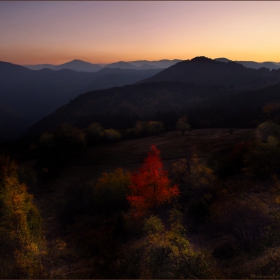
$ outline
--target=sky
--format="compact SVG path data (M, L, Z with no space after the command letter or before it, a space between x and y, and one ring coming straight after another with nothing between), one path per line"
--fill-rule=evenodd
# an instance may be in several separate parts
M280 62L280 1L274 1L157 1L0 1L0 61L4 61L22 65L31 64L61 64L75 59L79 59L93 63L110 63L118 61L175 59L191 59L197 56L205 56L211 58L225 57L232 60L251 60L259 62L268 61Z

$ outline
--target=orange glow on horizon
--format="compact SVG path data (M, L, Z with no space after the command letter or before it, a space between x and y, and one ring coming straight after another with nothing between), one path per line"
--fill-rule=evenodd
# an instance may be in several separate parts
M280 2L274 1L180 1L176 2L166 1L127 2L119 1L52 1L48 2L42 1L21 1L14 2L0 1L0 60L22 65L41 64L52 64L57 65L76 59L98 64L106 64L121 61L176 59L186 60L199 56L205 56L211 58L225 57L231 60L241 60L261 62L267 61L280 62L280 38L279 33L280 19L279 14Z

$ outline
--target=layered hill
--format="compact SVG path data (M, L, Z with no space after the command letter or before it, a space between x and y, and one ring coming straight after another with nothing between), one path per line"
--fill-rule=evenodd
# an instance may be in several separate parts
M120 86L127 84L131 84L160 72L157 69L143 70L102 69L96 73L86 72L78 72L71 70L62 70L56 71L49 69L42 69L37 71L28 69L25 67L5 62L0 62L0 113L6 117L2 119L3 127L0 127L0 141L19 136L26 128L71 100L80 94L90 90ZM14 133L8 133L9 131Z
M100 65L96 64L94 64L80 60L75 59L75 60L59 65L53 68L53 70L57 70L68 69L80 72L95 72L101 70L102 68Z
M140 60L128 62L121 61L108 64L93 64L82 60L74 59L74 60L64 63L60 65L47 64L27 65L22 65L25 67L32 70L40 70L46 68L50 69L55 70L67 69L82 72L80 71L87 72L95 72L107 67L108 68L132 69L139 70L158 69L162 69L167 68L183 60L177 60L179 59L169 60L165 59L157 61Z
M103 67L97 64L94 64L80 60L76 59L73 60L59 65L47 64L27 65L22 65L25 67L31 70L40 70L45 68L57 71L59 70L66 69L75 71L80 72L95 72L101 70Z
M232 113L230 118L238 117L239 112L244 112L248 111L261 112L262 107L267 103L277 99L280 91L280 71L263 68L258 70L247 68L239 64L232 62L225 63L213 60L203 57L199 57L189 61L180 62L173 66L160 72L152 77L144 80L134 85L113 88L105 90L88 92L79 96L30 128L25 135L39 134L44 132L53 130L59 124L65 122L69 122L74 125L83 126L98 119L98 115L124 113L128 118L130 114L137 114L140 118L153 119L158 111L167 112L175 111L187 114L190 112L195 115L196 108L200 110L200 115L193 117L200 120L208 118L210 113L215 116L218 112L216 108L220 108L223 112L218 118L222 118L227 116L227 107ZM241 124L246 126L250 123L251 119L247 121ZM255 114L249 116L255 119ZM265 94L268 91L272 93L269 95ZM232 104L237 104L233 108ZM237 100L243 100L241 103Z

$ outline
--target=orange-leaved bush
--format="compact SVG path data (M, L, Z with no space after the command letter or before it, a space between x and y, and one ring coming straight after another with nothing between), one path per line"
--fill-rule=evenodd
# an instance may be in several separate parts
M136 217L141 217L147 214L149 210L153 209L155 216L158 206L166 202L170 202L172 198L177 197L179 194L178 185L171 186L171 182L168 178L168 172L163 169L163 164L159 156L160 151L153 145L147 156L144 160L142 167L136 172L132 175L131 180L132 184L128 187L131 189L131 195L128 196L127 199L131 207L132 214Z

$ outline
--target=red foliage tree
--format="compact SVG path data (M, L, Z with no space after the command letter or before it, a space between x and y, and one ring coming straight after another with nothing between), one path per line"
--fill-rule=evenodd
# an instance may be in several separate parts
M132 183L129 187L131 190L131 195L128 196L127 199L131 207L132 212L135 217L140 217L148 213L150 209L154 209L154 213L156 216L157 207L162 204L166 202L170 202L171 198L178 196L179 194L178 185L170 186L170 181L167 176L168 175L167 171L163 169L163 165L161 160L159 156L160 151L153 145L148 155L144 160L143 164L139 171L134 173L131 178Z

